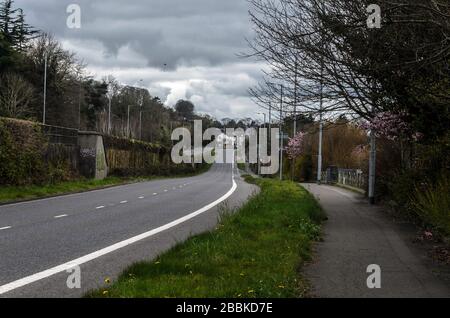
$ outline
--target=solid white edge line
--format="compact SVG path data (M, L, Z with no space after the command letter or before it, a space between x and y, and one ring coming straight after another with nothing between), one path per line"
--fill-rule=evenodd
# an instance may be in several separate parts
M79 258L49 269L26 277L4 285L0 286L0 295L41 280L81 265L125 247L158 234L188 221L206 212L229 198L237 189L237 185L234 179L234 172L232 169L232 188L222 197L208 205L192 213L185 216L165 225L131 238Z

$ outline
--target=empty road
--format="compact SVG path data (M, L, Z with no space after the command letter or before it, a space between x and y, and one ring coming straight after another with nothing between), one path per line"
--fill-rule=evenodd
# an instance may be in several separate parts
M225 202L234 207L245 201L256 189L242 182L234 166L230 164L215 164L210 171L199 176L180 179L170 179L139 183L83 193L8 205L0 206L0 297L78 297L88 290L102 286L105 278L115 278L122 270L133 262L152 258L193 234L212 229L217 223L220 205ZM82 289L68 289L66 282L70 274L67 269L80 264L82 276Z

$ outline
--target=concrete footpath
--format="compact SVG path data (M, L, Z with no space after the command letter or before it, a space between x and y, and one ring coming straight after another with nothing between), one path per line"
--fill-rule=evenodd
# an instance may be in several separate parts
M435 276L433 269L425 253L412 244L413 236L410 231L406 231L396 224L378 207L369 206L361 195L339 188L325 185L319 186L315 184L303 184L319 201L329 218L324 227L324 240L316 245L316 255L313 261L305 270L305 275L312 284L312 297L353 297L361 298L368 297L406 297L410 298L433 297L450 297L450 290L449 283ZM371 273L367 273L368 266L374 264L381 267L381 289L369 289L366 281Z

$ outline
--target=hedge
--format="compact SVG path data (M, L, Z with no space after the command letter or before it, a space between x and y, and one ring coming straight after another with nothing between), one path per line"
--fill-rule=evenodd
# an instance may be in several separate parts
M71 179L77 174L68 155L77 149L68 149L63 145L50 145L42 130L41 125L37 123L28 121L6 118L0 118L0 185L18 185L41 184L51 183Z
M170 175L190 173L197 171L198 165L193 165L187 164L177 165L173 164L170 156L171 152L170 148L158 144L154 144L140 141L108 136L103 136L103 138L109 171L110 175L123 176L133 176Z

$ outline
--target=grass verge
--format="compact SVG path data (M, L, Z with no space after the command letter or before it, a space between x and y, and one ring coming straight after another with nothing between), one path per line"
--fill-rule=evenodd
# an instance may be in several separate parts
M324 217L323 212L313 197L304 189L292 182L283 182L267 179L256 180L249 176L245 176L247 181L255 183L261 187L261 192L254 197L235 213L224 213L221 222L214 231L193 237L185 242L178 245L151 262L143 262L133 265L124 272L115 283L107 288L89 293L86 297L176 297L199 298L210 297L228 298L243 297L303 297L307 291L307 285L300 272L303 263L311 258L311 243L320 238L320 224Z
M109 187L151 180L169 178L182 178L197 175L208 171L211 165L205 165L205 167L200 169L195 173L175 175L176 176L153 176L136 178L116 177L109 177L103 180L83 179L52 184L42 185L18 186L6 186L0 187L0 204L8 203L12 202L42 198L54 196L87 191Z
M241 169L239 170L245 171L246 169L246 165L243 163L237 163L238 169Z

